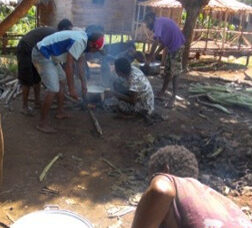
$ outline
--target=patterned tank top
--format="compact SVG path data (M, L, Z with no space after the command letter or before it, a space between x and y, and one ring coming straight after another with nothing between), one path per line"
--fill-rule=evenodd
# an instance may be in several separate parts
M173 202L174 211L176 216L177 223L179 228L252 228L252 224L246 215L242 212L240 208L229 199L207 186L192 178L181 178L166 174L159 173L154 176L161 175L166 176L174 185L176 189L176 197Z

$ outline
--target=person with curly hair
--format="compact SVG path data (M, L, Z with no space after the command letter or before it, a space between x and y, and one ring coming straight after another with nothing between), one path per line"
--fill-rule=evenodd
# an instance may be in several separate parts
M158 150L156 153L151 156L149 163L149 174L151 177L150 185L142 197L138 205L133 222L132 228L177 228L181 227L192 228L252 228L252 224L247 217L231 200L225 197L211 188L199 182L197 179L199 173L197 161L195 155L182 146L167 146Z

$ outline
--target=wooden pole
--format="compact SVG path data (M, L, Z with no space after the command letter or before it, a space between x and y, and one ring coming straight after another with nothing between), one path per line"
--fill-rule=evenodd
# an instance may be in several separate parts
M3 181L3 167L4 151L4 141L2 127L1 114L0 117L0 186L2 185Z
M88 112L96 130L99 135L102 136L103 134L102 128L101 128L99 123L93 111L89 108L88 107Z
M140 12L141 6L139 5L137 5L137 18L135 31L134 36L134 41L136 39L138 31L140 16Z
M244 17L242 12L240 15L240 33L241 31L239 39L238 50L240 50L241 46L242 39L243 35L244 28L243 23L244 25L243 21Z
M241 48L242 34L243 29L242 26L243 28L242 23L242 17L243 19L242 14L240 14L240 23L239 27L240 35L238 42L239 42L238 45L238 50L242 49Z
M161 8L160 11L160 17L164 16L162 15L163 13L163 8Z
M133 35L135 30L136 16L137 2L137 0L134 0L133 13L133 18L132 22L131 35Z
M4 35L14 24L18 22L18 20L25 16L29 9L34 5L38 3L38 0L25 0L21 1L15 9L15 10L10 13L0 24L0 37Z
M226 39L226 34L227 24L227 20L228 14L226 10L225 14L225 18L223 31L222 44L222 48L221 49L223 53L223 51Z
M212 15L212 10L210 10L210 13L208 15L208 22L207 33L205 47L205 51L207 48L208 44L209 32L210 28L210 24L211 20L210 19L212 18L210 18Z

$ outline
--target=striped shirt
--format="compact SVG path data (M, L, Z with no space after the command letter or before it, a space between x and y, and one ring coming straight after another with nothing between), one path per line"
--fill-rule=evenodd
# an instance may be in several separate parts
M51 59L55 62L65 63L66 59L67 53L70 53L75 60L78 60L85 50L87 46L87 42L88 38L86 33L83 31L61 31L48 36L38 43L37 46L39 50L44 57L48 59L53 58Z

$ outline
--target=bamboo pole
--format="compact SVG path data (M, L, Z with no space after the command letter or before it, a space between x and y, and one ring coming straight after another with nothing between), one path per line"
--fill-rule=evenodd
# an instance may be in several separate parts
M207 34L205 46L205 51L207 48L208 44L209 32L210 28L210 24L211 20L210 19L212 18L210 18L212 15L212 10L210 10L210 13L208 15L208 21Z
M161 8L160 11L160 17L164 16L162 15L163 13L163 8Z
M228 14L226 10L225 15L224 26L223 30L222 45L221 49L223 52L224 48L224 47L226 39L226 34L227 24L227 20Z
M137 8L137 18L135 31L134 36L134 41L136 39L138 31L140 16L140 11L141 7L138 3Z
M0 186L2 185L3 181L3 167L4 151L4 141L2 127L1 114L0 117Z
M238 45L238 50L240 50L241 46L242 37L243 33L243 15L241 12L240 17L240 23L239 28L240 34L238 42L239 42Z
M133 18L132 22L131 35L135 34L134 33L135 28L136 16L137 2L137 0L134 0L133 13Z

